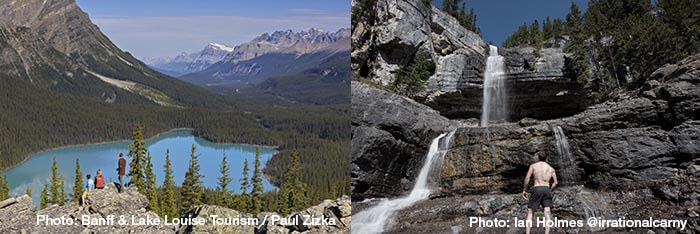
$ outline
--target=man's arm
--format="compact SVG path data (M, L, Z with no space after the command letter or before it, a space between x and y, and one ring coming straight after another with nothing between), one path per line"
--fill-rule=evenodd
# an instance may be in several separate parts
M552 173L553 183L551 185L550 190L555 190L553 189L557 186L558 182L557 178L556 173L554 170Z
M522 194L523 198L527 199L528 195L527 194L527 189L531 176L533 172L533 167L531 164L526 175L525 180L524 178L523 190Z

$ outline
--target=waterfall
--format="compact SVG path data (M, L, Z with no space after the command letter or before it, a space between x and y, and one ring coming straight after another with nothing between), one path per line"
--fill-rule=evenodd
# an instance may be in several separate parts
M482 107L481 126L485 127L489 125L489 121L494 120L505 120L507 116L506 94L505 79L503 75L504 73L504 58L498 54L498 49L496 46L490 45L490 51L489 56L487 59L486 70L484 74L483 92Z
M577 175L575 165L575 161L572 156L570 146L567 138L560 126L552 127L554 134L556 142L556 146L559 156L559 160L561 168L559 173L556 173L561 176L562 181L569 184L574 184L577 180Z
M432 140L429 150L418 176L415 181L415 185L408 196L392 199L383 199L374 206L355 214L351 222L352 229L352 233L363 234L382 233L390 223L395 213L400 210L411 206L420 201L428 198L432 191L428 181L432 168L440 168L433 164L438 163L443 156L448 151L450 142L455 132L454 130L447 134L444 133Z

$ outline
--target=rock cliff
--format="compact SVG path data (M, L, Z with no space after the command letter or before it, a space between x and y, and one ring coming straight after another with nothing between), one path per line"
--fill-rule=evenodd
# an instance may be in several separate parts
M89 204L87 210L80 210L76 203L72 203L62 206L54 205L37 211L30 196L26 195L8 199L0 202L0 233L7 233L151 233L266 233L349 233L350 213L350 198L346 196L335 200L327 200L322 203L291 215L310 215L314 217L325 217L336 220L336 226L313 226L309 225L287 226L278 223L274 225L267 223L258 226L252 225L241 226L233 225L212 225L210 215L218 215L222 217L233 217L252 218L252 215L221 207L209 205L198 206L186 212L186 216L192 218L203 218L208 221L203 225L166 225L162 223L155 225L119 225L117 221L120 216L125 216L127 222L131 224L131 216L135 219L159 217L155 213L146 209L148 202L145 196L140 194L135 187L126 188L122 193L118 193L114 184L110 183L103 189L99 189L89 193ZM37 219L41 216L71 220L76 225L49 225L42 221L37 226ZM82 225L83 219L88 216L91 220L102 218L106 219L111 216L115 217L114 224L92 225ZM260 220L266 215L271 216L275 213L261 213Z
M410 146L416 149L427 148L429 140L442 130L457 128L450 151L445 156L440 169L439 190L434 192L431 199L401 211L389 233L461 232L469 229L466 217L475 216L510 219L524 216L524 201L518 195L528 165L536 161L535 152L545 152L549 157L547 161L557 170L563 188L555 190L554 214L559 218L582 219L596 215L612 218L643 219L652 216L659 219L685 219L689 221L687 233L700 231L700 196L699 177L700 167L700 53L677 63L659 68L641 89L616 93L612 99L589 107L571 116L543 121L528 118L484 128L445 119L427 106L399 101L405 98L390 95L365 85L353 85L353 97L358 93L361 98L353 99L353 109L357 116L353 116L353 175L382 174L388 168L408 168L404 175L414 175L418 170L415 161L424 158L425 151L416 150L411 154L397 154L403 147L399 141L367 141L365 136L377 129L370 127L393 123L393 132L411 131L432 133L423 135L422 143ZM358 183L371 184L375 187L406 188L405 184L397 186L395 180L387 180L383 177L353 177L353 199L359 202L353 206L357 209L371 205L372 201L359 203L369 195ZM558 150L554 130L558 126L570 143L571 166ZM376 168L354 166L361 161L375 159ZM620 232L632 229L608 229L602 230L581 228L566 230ZM432 113L430 118L415 119L416 113ZM503 233L501 229L478 229L484 233ZM375 190L374 196L395 196L396 192L379 193ZM392 103L391 108L372 105L368 103ZM401 118L412 124L394 125L399 122L394 118ZM399 156L414 161L398 161ZM513 234L519 230L509 229ZM376 116L368 113L383 113Z

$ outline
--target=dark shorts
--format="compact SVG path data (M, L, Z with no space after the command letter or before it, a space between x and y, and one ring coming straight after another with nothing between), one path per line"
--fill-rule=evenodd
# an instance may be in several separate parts
M532 191L529 198L528 204L528 208L530 208L534 210L538 209L541 204L544 207L551 207L552 205L552 195L549 187L547 186L535 186L532 190Z

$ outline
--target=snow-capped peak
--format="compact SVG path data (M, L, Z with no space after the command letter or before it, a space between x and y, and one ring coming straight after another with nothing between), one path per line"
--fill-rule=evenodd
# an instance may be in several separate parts
M220 50L228 52L232 52L234 49L231 47L226 46L221 44L215 43L209 43L208 47L211 47Z

